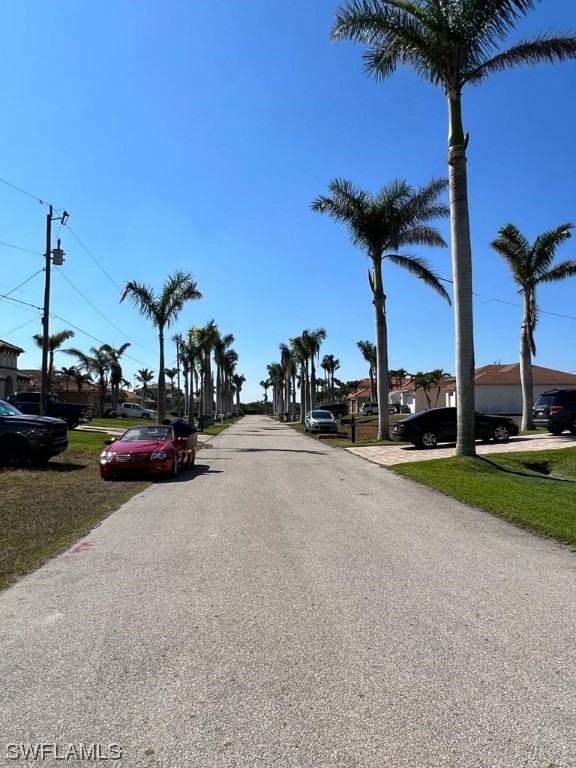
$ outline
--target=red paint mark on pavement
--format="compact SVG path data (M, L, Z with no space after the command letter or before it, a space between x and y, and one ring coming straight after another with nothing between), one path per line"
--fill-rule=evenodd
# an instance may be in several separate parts
M93 546L93 542L81 542L72 548L71 550L73 553L77 553L89 548Z

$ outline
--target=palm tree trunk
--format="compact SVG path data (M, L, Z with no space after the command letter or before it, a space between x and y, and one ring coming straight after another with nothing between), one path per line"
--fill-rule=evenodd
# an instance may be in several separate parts
M374 270L373 290L375 314L376 349L377 371L378 430L378 440L389 440L389 419L387 406L389 393L387 337L387 325L385 309L385 297L382 282L382 271L381 256L373 258Z
M476 456L475 442L474 351L472 291L472 258L469 220L465 138L463 132L460 94L449 94L450 135L448 160L449 174L451 234L456 345L455 350L457 418L457 435L456 456Z
M159 343L160 353L158 383L157 395L158 397L157 407L158 415L158 423L160 423L164 420L166 413L166 401L165 378L164 370L165 366L164 337L164 329L159 327Z
M533 384L531 354L531 346L530 342L531 336L529 320L531 297L525 293L524 296L524 317L521 329L520 340L520 373L522 397L522 413L521 430L533 430L534 426L532 418L533 396Z

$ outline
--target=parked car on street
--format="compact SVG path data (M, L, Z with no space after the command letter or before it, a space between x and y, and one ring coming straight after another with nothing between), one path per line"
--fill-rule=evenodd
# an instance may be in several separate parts
M124 418L148 420L157 419L157 410L148 409L137 403L131 402L123 402L117 406L115 413L111 406L105 407L104 416L116 416Z
M66 450L68 446L67 425L63 419L24 414L10 403L0 400L0 463L21 465L30 464L40 465L47 463L50 459Z
M397 422L394 426L392 433L392 439L399 441L409 442L416 446L423 448L434 448L439 442L456 442L457 434L457 410L453 406L444 408L435 408L421 411ZM507 442L510 437L518 434L519 430L517 422L511 417L486 415L475 412L475 437L486 442L492 439L496 442Z
M61 401L55 393L47 393L47 410L46 415L55 418L65 420L69 429L75 429L80 423L89 422L92 417L92 405L83 403L73 403ZM22 413L39 416L41 408L41 391L18 391L8 396L7 400Z
M576 389L559 389L544 392L539 396L533 407L533 421L535 426L547 428L552 434L558 435L567 429L576 436Z
M181 467L186 464L190 469L194 464L194 455L187 457L187 437L177 437L173 425L157 425L135 426L128 429L118 438L105 441L106 447L100 457L100 474L103 479L109 480L115 477L124 477L135 474L149 474L155 476L175 477Z
M327 404L323 403L318 405L318 408L329 411L337 418L341 418L348 415L348 408L346 403L331 403Z
M313 433L314 432L320 433L321 432L338 432L338 423L333 413L326 410L315 409L308 412L305 417L305 432Z
M375 415L379 414L379 407L377 402L371 402L362 404L361 409L361 413L368 416ZM399 408L398 408L393 404L388 404L388 414L391 415L399 412Z

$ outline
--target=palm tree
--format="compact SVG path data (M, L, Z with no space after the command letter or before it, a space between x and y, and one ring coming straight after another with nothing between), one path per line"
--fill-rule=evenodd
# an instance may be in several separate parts
M62 345L66 341L75 335L74 330L66 329L48 336L48 352L49 356L48 369L48 374L49 390L51 389L53 374L54 376L54 354ZM44 341L43 334L36 334L32 337L35 343L42 350Z
M244 375L234 374L232 376L232 382L234 389L236 397L236 404L238 410L241 404L240 399L241 391L246 379Z
M357 342L357 346L360 350L364 359L369 365L370 393L370 397L372 401L376 400L375 378L376 368L376 345L368 340L362 340Z
M158 329L159 349L158 404L158 418L160 423L165 417L166 408L165 397L166 393L165 380L164 339L165 330L175 321L186 302L202 298L202 294L198 291L196 283L190 274L181 271L177 271L166 279L161 294L157 296L150 287L134 281L128 281L121 297L120 302L128 297L143 317L150 319L154 327Z
M266 413L267 408L266 408L268 401L268 397L267 393L268 389L272 386L270 379L260 380L259 384L264 390L264 399L263 397L264 409Z
M154 371L144 368L137 371L136 380L140 382L143 385L142 390L142 405L145 406L146 404L146 398L148 389L148 385L153 381L154 377Z
M212 354L215 348L219 338L219 330L213 318L205 326L194 329L195 340L200 354L199 359L199 364L201 368L202 381L201 386L203 394L203 413L208 414L212 414L214 410L214 391L212 373Z
M365 69L381 80L394 73L398 65L408 65L424 80L442 89L448 99L449 121L448 162L449 167L453 273L455 308L456 364L458 418L456 455L475 456L474 395L474 354L472 292L472 265L466 163L468 135L464 133L462 113L462 93L466 85L478 85L491 75L513 67L576 58L576 38L570 36L554 37L539 35L530 40L522 40L504 51L499 50L500 44L520 19L531 11L539 0L409 0L352 0L338 10L332 33L333 39L350 39L366 44Z
M123 371L120 363L120 359L124 353L131 345L129 342L125 342L118 350L107 344L102 345L101 349L109 355L110 361L110 382L113 412L115 413L118 403L120 386L123 379Z
M335 373L340 367L340 361L332 354L324 355L321 366L324 370L326 375L326 388L329 394L330 402L334 402L335 398L335 390L334 379Z
M76 374L77 370L75 366L67 367L63 366L58 373L60 377L66 379L66 391L68 391L69 387L70 380L73 380Z
M300 408L300 424L304 423L306 411L310 410L308 381L309 381L308 371L309 365L309 352L308 347L305 341L305 331L299 336L289 339L293 352L293 356L298 367L300 367L300 374L299 378L301 407Z
M574 225L567 223L539 235L531 245L526 238L514 225L509 224L499 229L499 237L491 243L491 247L505 259L511 271L514 282L519 286L519 292L523 295L524 307L520 338L520 373L523 405L521 430L535 429L532 419L533 393L532 370L532 355L536 354L534 332L538 317L536 291L538 284L560 281L576 275L576 260L566 260L553 264L557 248L570 237Z
M310 377L309 381L310 393L309 401L311 410L316 406L316 374L315 361L319 356L321 343L326 339L327 333L324 328L318 328L313 331L305 330L302 335L302 339L310 361Z
M404 179L392 181L376 195L356 188L348 181L335 179L330 185L331 196L321 196L312 203L312 210L327 214L348 227L353 244L366 252L372 262L372 269L368 272L375 310L377 366L377 400L380 404L378 418L378 440L389 439L388 398L389 391L388 370L387 327L382 269L382 261L386 259L407 270L421 279L450 303L449 296L424 259L398 253L399 249L409 245L424 245L447 246L439 232L428 224L429 220L448 215L448 208L437 200L448 184L443 180L436 180L414 192Z
M164 372L166 377L170 382L171 388L170 395L171 411L174 407L174 380L178 372L178 368L165 368Z
M425 395L427 403L427 408L430 409L431 405L430 390L433 385L433 381L431 379L431 373L419 371L414 376L412 381L415 390L422 389Z
M79 360L81 368L89 375L94 374L97 376L98 382L100 405L100 413L104 415L105 409L105 400L107 392L111 361L110 355L104 348L105 344L98 348L92 347L87 354L77 348L62 349L62 352L75 356Z

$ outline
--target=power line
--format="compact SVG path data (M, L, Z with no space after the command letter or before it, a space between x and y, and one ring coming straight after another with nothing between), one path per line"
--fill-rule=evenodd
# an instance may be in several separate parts
M1 182L38 202L42 205L50 206L51 205L37 196L6 180L0 177L0 182ZM53 206L54 210L58 211L61 209L58 209Z
M3 336L8 336L13 333L30 324L37 321L41 316L42 315L38 315L38 316L33 318L25 323L24 323L17 327L7 332L3 332L0 336L5 337Z
M117 331L127 338L130 342L139 346L146 351L149 352L136 341L126 334L125 330L121 329L116 325L89 300L67 277L64 272L59 270L58 273L97 313Z
M24 281L14 288L7 293L2 295L1 298L7 298L11 295L10 294L17 290L43 271L43 269L40 269Z
M489 297L473 292L473 296L477 298L484 299L488 302L492 301L522 309L523 305L500 299L493 297ZM562 318L576 321L576 317L571 316L539 309L538 314L545 314ZM452 284L454 280L438 277L438 280Z
M99 268L116 288L121 292L122 289L102 266L98 261L74 232L68 224L67 227L68 230L90 257Z
M8 243L1 241L0 240L0 245L2 245L21 251L42 256L45 255L39 252L28 249L21 247Z

